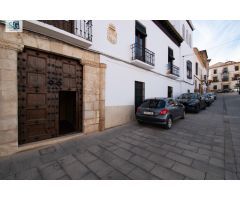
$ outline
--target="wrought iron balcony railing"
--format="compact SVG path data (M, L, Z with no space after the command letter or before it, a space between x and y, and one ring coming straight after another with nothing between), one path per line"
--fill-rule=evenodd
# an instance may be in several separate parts
M92 41L92 20L38 20L40 21L47 24L51 25L55 27L73 34L90 41Z
M239 79L240 77L239 76L237 77L232 77L232 81L240 80Z
M224 70L223 69L222 74L229 74L228 70Z
M222 80L224 82L228 82L229 80L229 78L227 77L223 77Z
M180 68L176 66L171 63L168 63L168 74L174 75L178 77L181 75L179 75L180 69Z
M136 59L146 63L153 66L155 65L155 53L151 51L146 48L145 48L137 43L135 43L131 45L132 53L132 60L136 60Z

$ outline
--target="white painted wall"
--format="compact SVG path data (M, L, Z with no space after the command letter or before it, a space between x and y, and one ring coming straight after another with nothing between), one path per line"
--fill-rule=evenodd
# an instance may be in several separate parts
M90 49L96 50L128 62L130 62L132 54L130 46L135 42L135 21L133 20L123 21L125 20L93 20L93 44ZM146 41L146 48L155 53L155 66L153 71L161 73L165 75L166 73L168 61L168 47L173 48L175 58L174 65L181 67L180 56L180 51L179 47L168 38L151 20L138 20L142 25L146 27L147 36ZM113 24L116 28L117 32L117 44L110 43L107 39L107 29L109 24Z
M105 105L108 106L131 105L134 105L134 101L135 89L134 87L135 81L145 82L145 98L156 97L167 97L167 90L168 86L173 87L173 96L176 97L181 94L181 82L177 81L164 77L158 75L150 71L147 71L143 69L135 67L126 63L109 58L105 56L101 56L101 61L107 64L106 77L105 100Z
M183 93L188 91L193 92L194 88L193 79L194 81L194 72L193 51L191 47L185 42L179 47L169 39L167 35L160 30L151 20L139 20L140 23L146 27L147 36L146 41L146 48L155 53L155 67L150 71L142 69L130 63L132 54L130 46L135 42L135 21L133 20L124 21L118 20L93 20L93 43L90 49L103 53L102 54L99 60L107 65L106 72L106 81L105 106L134 105L134 94L135 96L134 82L137 81L145 82L145 98L156 97L167 97L167 90L168 86L173 87L173 96L176 97ZM166 77L168 58L168 47L173 49L175 59L173 64L180 67L180 76L179 80L174 80ZM109 24L113 24L116 28L117 34L117 43L113 44L107 40L107 31ZM191 60L193 65L192 66L193 77L190 81L186 77L186 60ZM176 21L175 25L180 32L181 26L185 21ZM186 59L181 56L188 54L192 55ZM186 27L189 27L189 33L191 29L186 22Z
M195 88L199 89L199 84L201 84L201 82L202 81L199 81L204 79L204 75L206 75L206 80L207 78L207 70L198 59L198 58L195 54L194 59L193 68L195 77L194 84L194 88L197 87ZM206 89L207 91L207 87L205 83L201 86L203 86L203 92L207 92ZM198 75L196 75L196 63L198 63ZM195 84L195 79L196 81L197 84Z

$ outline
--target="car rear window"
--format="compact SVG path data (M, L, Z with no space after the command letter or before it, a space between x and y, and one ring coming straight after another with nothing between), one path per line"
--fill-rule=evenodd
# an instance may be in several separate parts
M179 97L182 99L193 99L197 98L197 94L191 93L187 93L183 94Z
M146 108L164 108L165 106L165 101L163 100L158 100L152 99L154 100L147 100L142 103L141 107Z

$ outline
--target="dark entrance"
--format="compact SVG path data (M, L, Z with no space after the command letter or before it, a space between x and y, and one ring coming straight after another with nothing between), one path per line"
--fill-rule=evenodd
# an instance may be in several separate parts
M172 98L173 96L173 88L170 86L168 86L168 98Z
M223 85L223 89L229 89L229 85Z
M76 92L66 91L60 91L59 96L59 133L61 134L65 134L70 133L76 131Z
M23 49L25 50L18 55L18 120L19 144L27 143L46 139L59 136L59 135L76 131L82 131L82 67L78 60L68 58L53 54L31 49ZM69 111L65 112L66 106L68 106Z
M140 105L141 105L145 97L145 91L144 82L135 81L135 113L137 109Z

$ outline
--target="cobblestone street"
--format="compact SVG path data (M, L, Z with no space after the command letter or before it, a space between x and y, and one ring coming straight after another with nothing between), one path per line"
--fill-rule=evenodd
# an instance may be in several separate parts
M217 100L211 106L197 114L187 114L185 120L179 120L175 122L171 130L162 129L161 127L148 125L139 125L136 121L116 128L109 129L101 133L96 133L80 137L77 139L60 143L47 147L26 151L7 157L0 158L0 179L82 179L86 180L91 179L183 179L240 179L240 105L240 94L230 94L219 94Z

